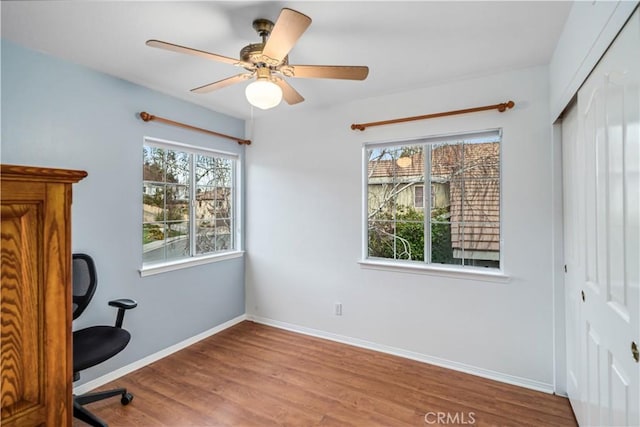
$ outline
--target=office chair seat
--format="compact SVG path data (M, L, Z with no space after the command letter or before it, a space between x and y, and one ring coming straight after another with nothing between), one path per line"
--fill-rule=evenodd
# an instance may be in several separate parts
M74 372L78 372L98 364L109 359L124 349L130 341L131 335L127 330L110 326L93 326L73 332L73 368Z

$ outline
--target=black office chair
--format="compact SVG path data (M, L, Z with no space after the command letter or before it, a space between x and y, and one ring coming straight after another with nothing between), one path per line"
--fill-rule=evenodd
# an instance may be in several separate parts
M130 299L119 299L108 302L109 305L118 308L115 326L93 326L78 330L73 332L73 360L74 382L80 378L80 371L94 366L113 357L126 347L131 337L130 333L122 328L125 310L135 308L138 304ZM78 318L86 308L94 295L97 284L96 268L93 259L87 254L73 254L73 319ZM107 427L106 423L86 409L83 405L110 397L120 395L122 405L128 405L134 397L124 388L73 396L73 411L74 417L96 427Z

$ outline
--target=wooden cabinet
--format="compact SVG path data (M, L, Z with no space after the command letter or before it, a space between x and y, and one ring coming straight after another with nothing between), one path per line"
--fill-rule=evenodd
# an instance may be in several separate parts
M1 349L1 425L6 426L70 426L72 421L72 397L71 302L71 214L72 184L84 178L88 173L81 171L8 165L0 165L1 204Z

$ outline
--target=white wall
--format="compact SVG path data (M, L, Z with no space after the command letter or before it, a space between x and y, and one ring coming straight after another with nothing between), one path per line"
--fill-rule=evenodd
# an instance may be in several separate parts
M256 319L376 346L533 387L551 390L553 382L552 161L551 127L549 123L548 67L539 67L432 87L304 113L283 106L253 123L253 144L247 151L247 218L246 311ZM361 256L361 188L362 142L366 142L503 127L503 209L504 267L511 280L504 283L366 269L357 264ZM493 111L352 131L350 123L374 121L505 102L511 98L517 106L503 114ZM332 314L335 301L343 303L343 316Z

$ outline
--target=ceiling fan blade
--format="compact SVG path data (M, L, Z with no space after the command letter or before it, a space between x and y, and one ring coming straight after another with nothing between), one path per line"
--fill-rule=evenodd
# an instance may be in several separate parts
M312 21L309 17L301 13L291 9L283 8L265 45L262 54L280 63L286 57L297 41L310 25Z
M290 65L293 72L292 77L303 78L322 78L335 79L358 80L364 80L368 75L369 70L367 66L333 66L311 65Z
M249 68L254 68L253 64L241 60L220 55L200 50L152 39L146 41L146 45L152 47L163 49L175 52L193 55L216 61Z
M283 93L283 97L288 104L291 105L299 103L305 100L291 85L290 85L284 80L280 78L275 78L275 83L282 89Z
M254 74L248 73L244 73L234 76L205 85L190 90L192 92L200 94L206 93L229 86L236 83L246 80Z

